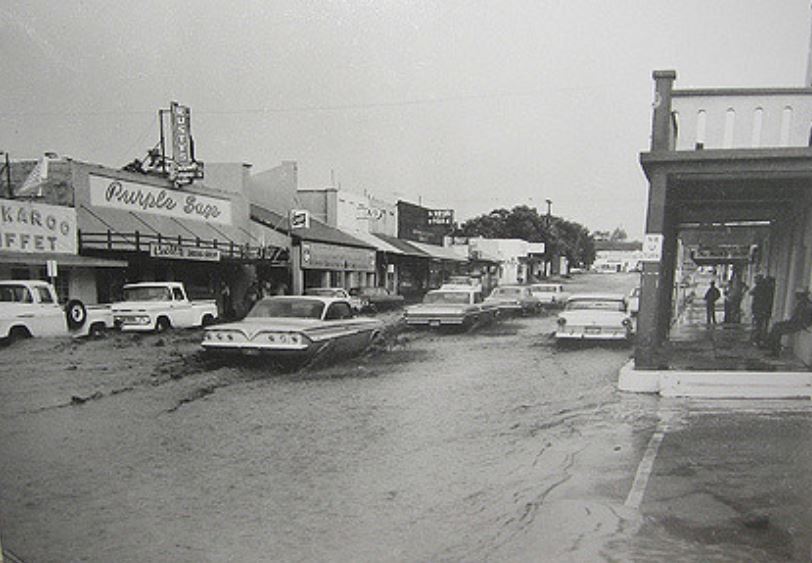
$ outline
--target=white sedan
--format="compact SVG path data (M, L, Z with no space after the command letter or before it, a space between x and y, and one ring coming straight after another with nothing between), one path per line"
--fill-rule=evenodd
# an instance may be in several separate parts
M530 291L544 306L561 306L567 301L569 294L566 290L563 284L551 283L530 284Z
M568 299L563 311L558 316L555 337L557 341L580 340L630 340L633 334L633 322L629 314L625 295L616 294L590 293L592 294L574 294Z

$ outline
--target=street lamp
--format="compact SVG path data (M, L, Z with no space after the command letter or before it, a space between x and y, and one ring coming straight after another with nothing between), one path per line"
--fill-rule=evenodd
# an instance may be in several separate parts
M545 267L545 276L549 277L552 272L552 238L549 231L551 223L551 211L552 199L544 199L547 206L546 227L547 225L547 247L545 250L547 257Z

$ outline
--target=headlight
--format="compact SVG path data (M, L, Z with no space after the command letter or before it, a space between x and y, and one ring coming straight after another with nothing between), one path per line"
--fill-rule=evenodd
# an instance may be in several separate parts
M623 326L627 328L628 328L632 326L632 321L628 318L624 318L624 319L622 322Z
M559 317L556 322L557 322L558 325L563 327L566 323L566 319L562 317Z

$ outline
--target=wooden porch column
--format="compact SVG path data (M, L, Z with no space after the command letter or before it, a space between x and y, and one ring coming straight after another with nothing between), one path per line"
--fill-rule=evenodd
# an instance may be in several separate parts
M660 261L644 261L641 279L641 290L635 351L635 369L656 369L664 367L665 360L660 351L667 336L670 319L674 261L676 253L676 232L667 215L667 197L668 178L664 171L647 171L649 179L649 189L646 225L646 234L663 236ZM673 124L671 113L671 93L676 75L675 71L654 71L655 88L652 122L651 153L671 151L674 143L672 128Z

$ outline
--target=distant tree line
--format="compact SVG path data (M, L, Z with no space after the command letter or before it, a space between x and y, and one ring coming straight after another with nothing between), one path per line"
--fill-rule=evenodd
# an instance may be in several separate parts
M501 208L468 220L457 227L454 235L466 237L502 238L517 238L532 242L543 242L550 249L567 258L571 266L589 267L595 259L595 239L585 227L575 222L551 215L540 215L536 209L522 204L510 210Z

